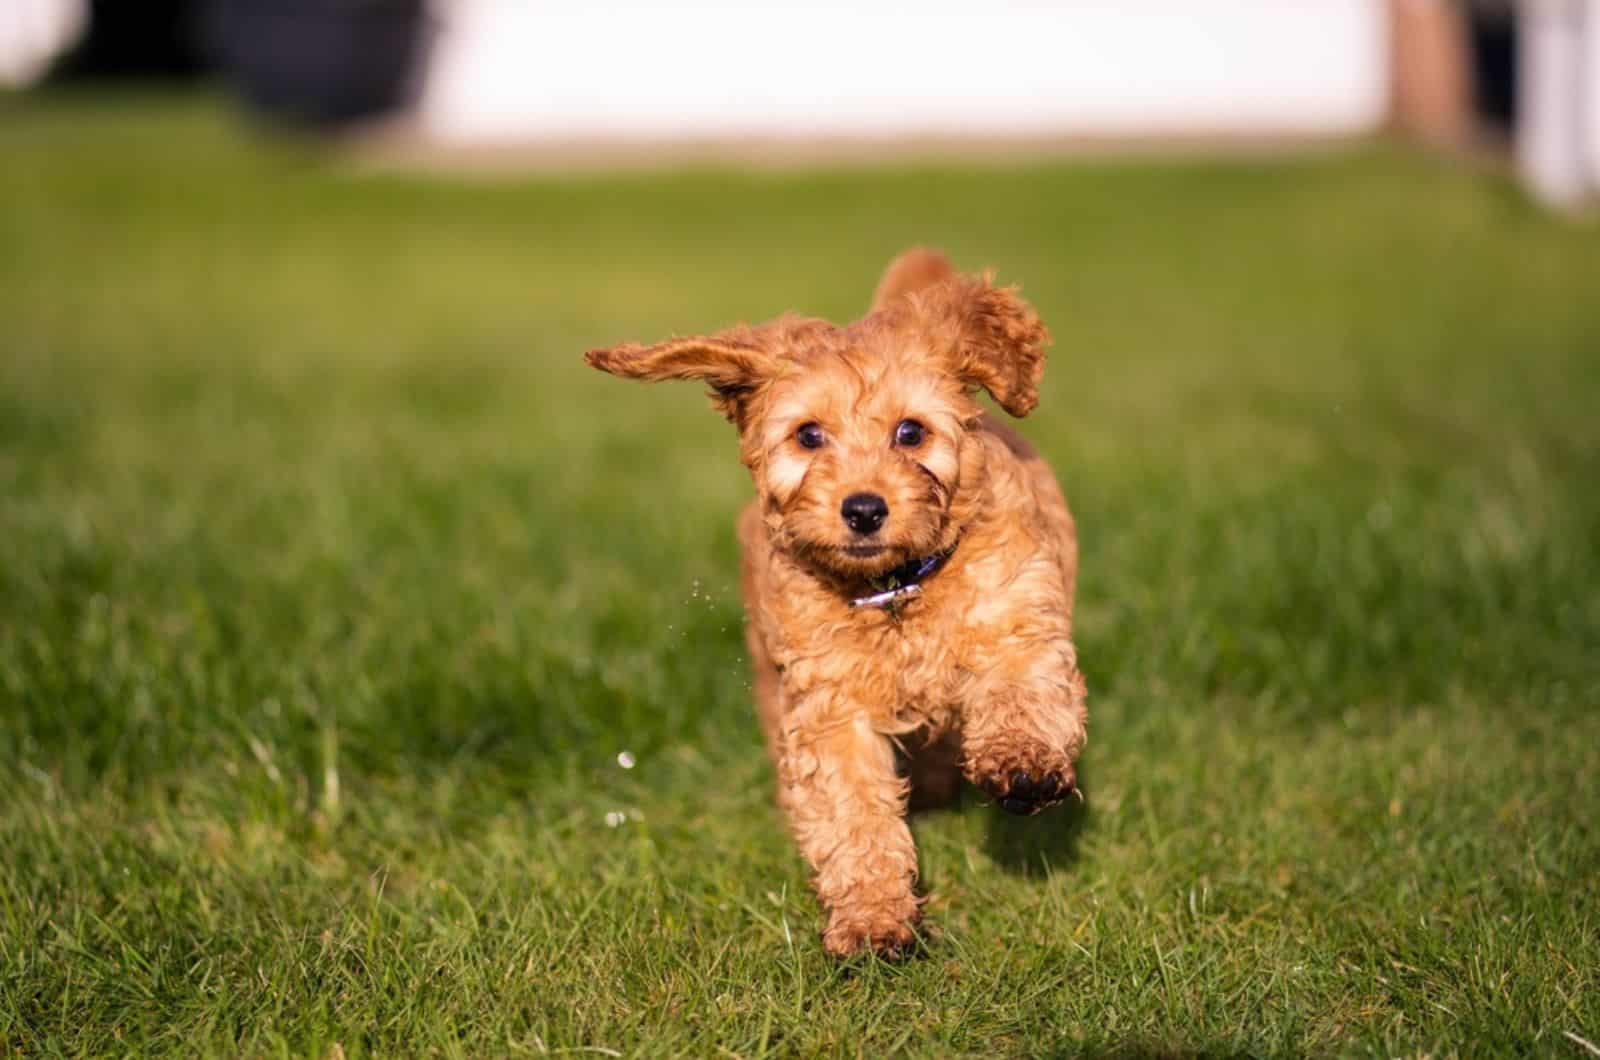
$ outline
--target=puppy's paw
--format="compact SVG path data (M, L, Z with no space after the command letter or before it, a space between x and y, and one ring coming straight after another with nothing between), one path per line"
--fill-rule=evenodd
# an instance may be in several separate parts
M920 905L913 896L903 901L875 906L855 905L838 907L833 910L822 938L825 950L836 958L846 958L869 950L884 960L900 960L910 955L917 942L916 927L920 920Z
M1079 793L1076 787L1075 763L1085 743L1085 718L1081 700L1081 679L1074 675L1071 681L1079 694L1062 700L999 697L970 711L963 725L962 768L967 779L983 789L1009 813L1031 815Z
M1032 765L1024 768L997 771L980 778L980 784L997 802L1002 809L1017 815L1032 815L1057 804L1075 793L1074 773L1071 767L1050 767Z

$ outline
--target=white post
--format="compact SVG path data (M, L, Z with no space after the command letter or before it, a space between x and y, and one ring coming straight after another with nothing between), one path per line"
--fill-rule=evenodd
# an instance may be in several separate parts
M1537 197L1553 206L1573 206L1587 194L1591 181L1592 159L1586 146L1590 121L1585 117L1587 86L1584 69L1587 49L1584 29L1590 0L1525 0L1520 8L1518 112L1516 124L1516 155L1522 176Z
M1585 114L1588 179L1591 193L1600 193L1600 3L1590 0L1584 7L1584 41L1583 68L1584 96L1582 105Z

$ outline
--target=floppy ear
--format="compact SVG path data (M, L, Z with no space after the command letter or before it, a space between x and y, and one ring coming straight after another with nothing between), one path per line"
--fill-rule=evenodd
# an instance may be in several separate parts
M672 379L700 379L710 384L713 404L731 421L739 424L743 399L764 381L777 373L777 360L761 342L755 340L754 329L744 329L744 335L676 338L652 345L628 344L585 352L584 359L591 366L620 377L654 381Z
M1007 413L1023 418L1038 404L1037 386L1042 376L1049 335L1034 309L1021 297L1015 287L994 287L991 273L980 276L956 276L912 296L910 301L951 356L955 373L965 384L984 388Z

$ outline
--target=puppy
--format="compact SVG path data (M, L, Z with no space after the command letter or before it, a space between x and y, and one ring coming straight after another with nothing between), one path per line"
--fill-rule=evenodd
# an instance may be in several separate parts
M757 706L778 779L779 799L827 911L824 946L841 958L866 949L894 958L912 946L919 917L916 852L906 819L909 798L938 802L956 793L962 772L1012 813L1032 814L1074 793L1074 763L1086 740L1085 689L1071 635L1077 552L1074 522L1048 466L1021 437L986 414L971 393L981 387L1011 416L1022 417L1035 407L1048 336L1036 313L1013 288L994 286L989 276L958 276L940 253L914 248L890 264L867 316L847 326L789 315L760 326L738 326L713 335L588 351L587 364L627 379L703 379L715 405L734 425L758 494L739 519L748 644Z

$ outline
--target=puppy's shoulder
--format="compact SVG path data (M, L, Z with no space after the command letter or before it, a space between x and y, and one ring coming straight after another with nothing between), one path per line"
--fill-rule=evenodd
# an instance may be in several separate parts
M985 415L980 421L977 429L988 447L991 473L1010 474L1022 479L1040 495L1040 500L1052 504L1065 504L1058 483L1047 461L1029 441L1010 425Z
M1012 517L1043 524L1047 532L1064 549L1063 564L1071 583L1075 570L1076 529L1064 494L1056 477L1048 463L1032 444L1011 426L986 415L981 420L978 429L982 433L989 448L990 474L1000 504L1012 506Z
M1003 450L1021 462L1042 461L1042 458L1034 447L1022 434L1005 422L996 419L986 413L980 418L977 430L988 436Z

